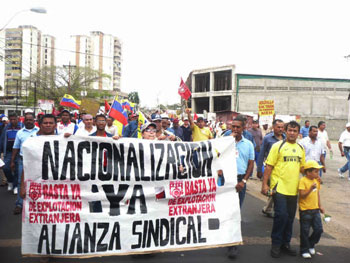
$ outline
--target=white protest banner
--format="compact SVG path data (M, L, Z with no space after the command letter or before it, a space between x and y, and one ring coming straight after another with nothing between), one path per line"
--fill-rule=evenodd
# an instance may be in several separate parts
M23 146L24 173L26 186L26 197L24 201L22 229L22 255L46 255L64 257L86 257L108 255L119 255L205 248L240 244L242 240L240 223L241 219L238 196L234 188L237 183L234 140L231 136L214 140L193 143L143 140L127 138L116 141L109 138L71 136L67 138L55 136L36 136L28 139Z

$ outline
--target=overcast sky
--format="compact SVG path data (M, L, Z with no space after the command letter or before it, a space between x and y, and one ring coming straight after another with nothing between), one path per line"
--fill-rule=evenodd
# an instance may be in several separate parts
M350 54L350 1L305 1L301 1L227 0L204 1L186 0L167 1L163 0L137 0L132 1L104 0L17 0L8 2L0 10L0 28L4 25L14 13L20 10L36 6L46 7L48 13L44 15L27 12L19 14L7 27L14 27L25 24L34 25L44 33L53 35L57 38L56 47L61 48L68 48L67 43L70 35L87 34L91 31L99 31L119 37L123 42L122 90L127 92L138 91L143 105L154 106L158 95L162 104L179 102L177 91L181 78L186 79L189 73L195 69L232 64L236 65L236 73L335 78L350 78L350 62L343 57ZM69 52L57 52L57 61L61 63L68 61Z

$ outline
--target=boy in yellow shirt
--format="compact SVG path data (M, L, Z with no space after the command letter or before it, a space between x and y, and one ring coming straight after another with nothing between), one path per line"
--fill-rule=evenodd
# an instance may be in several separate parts
M319 174L319 170L323 167L313 160L310 160L305 163L304 169L305 173L305 177L301 178L299 182L299 200L300 222L300 253L303 258L311 258L315 253L315 246L319 241L323 232L322 223L320 212L324 214L324 210L321 205L320 196L319 190L320 190ZM310 227L314 228L313 229L313 233L309 236Z

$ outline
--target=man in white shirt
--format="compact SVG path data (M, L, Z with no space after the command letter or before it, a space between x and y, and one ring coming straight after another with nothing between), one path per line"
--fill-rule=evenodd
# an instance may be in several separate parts
M92 115L89 114L85 114L83 117L83 121L84 125L81 129L80 127L75 134L76 135L84 136L88 136L96 131L96 127L94 126L93 125L93 119Z
M322 142L318 139L317 140L318 128L315 126L310 126L309 129L309 135L298 142L304 147L305 151L305 161L312 160L316 161L317 162L324 167L322 169L324 173L325 171L326 173L326 168L324 155L323 154L326 149L325 148ZM322 173L320 173L320 176L322 176Z
M323 144L325 149L326 149L326 145L331 153L333 153L331 145L329 139L327 131L325 130L326 126L325 122L324 121L320 121L318 124L318 132L317 139L320 139ZM326 157L326 152L324 154Z
M68 137L73 134L78 130L78 126L70 120L70 113L68 110L64 109L65 110L62 110L60 114L61 120L61 122L57 123L57 135L64 134L65 137Z
M105 128L105 131L108 132L108 133L113 135L113 136L117 134L117 130L118 131L116 126L114 124L113 126L114 119L112 117L108 116L107 119L107 124Z
M348 179L350 180L350 123L347 123L346 126L346 130L343 131L338 142L338 146L341 153L342 158L343 157L345 156L347 160L347 162L344 166L337 170L340 178L344 178L343 172L344 173L347 171L349 171L349 175Z

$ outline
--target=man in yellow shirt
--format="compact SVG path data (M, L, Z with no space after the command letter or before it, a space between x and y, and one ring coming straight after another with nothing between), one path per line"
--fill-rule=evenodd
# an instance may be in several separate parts
M266 195L272 193L275 206L274 207L274 215L273 226L271 235L272 241L271 256L275 258L280 257L280 251L284 252L289 255L296 256L296 251L290 247L290 242L292 235L293 226L297 205L297 201L298 187L300 171L303 171L303 167L305 162L305 152L303 147L296 142L300 130L300 126L296 121L291 121L286 126L286 140L280 141L276 143L272 146L266 161L266 167L264 173L262 188L262 193ZM270 178L270 188L268 185L268 181Z
M192 132L193 141L201 141L208 140L213 138L213 136L211 132L208 127L205 127L205 122L203 118L201 117L200 116L197 120L197 125L194 123L191 115L191 111L188 107L186 110L187 115L188 113L188 118Z

